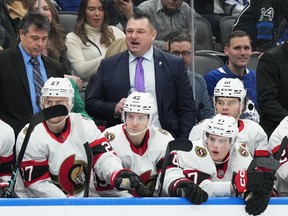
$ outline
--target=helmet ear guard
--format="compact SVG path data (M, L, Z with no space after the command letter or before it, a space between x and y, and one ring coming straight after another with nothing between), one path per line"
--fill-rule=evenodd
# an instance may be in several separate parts
M63 97L68 99L68 107L69 113L72 109L74 104L74 90L71 83L68 78L52 77L45 82L45 83L41 90L42 95L41 93L40 105L43 110L44 98L47 97Z

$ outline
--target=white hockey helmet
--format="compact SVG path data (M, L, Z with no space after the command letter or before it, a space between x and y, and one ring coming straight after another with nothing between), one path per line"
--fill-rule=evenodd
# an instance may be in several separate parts
M243 102L245 97L246 97L246 90L244 87L243 83L237 78L221 78L223 79L219 80L214 89L214 99L215 101L215 97L231 97L240 98L241 100L241 102Z
M211 119L210 119L204 131L204 135L207 136L207 132L209 134L217 135L223 137L231 138L231 142L233 146L234 145L236 141L238 134L238 125L237 121L234 117L226 115L217 114Z
M50 77L45 83L41 90L41 106L43 106L44 101L44 97L64 97L68 98L68 108L70 112L74 104L74 90L71 83L68 78L54 77Z
M144 114L148 114L149 116L149 124L152 123L154 113L156 112L156 104L155 100L151 94L147 92L140 92L134 91L128 96L124 104L124 108L122 118L122 119L125 124L125 117L127 112L139 113Z

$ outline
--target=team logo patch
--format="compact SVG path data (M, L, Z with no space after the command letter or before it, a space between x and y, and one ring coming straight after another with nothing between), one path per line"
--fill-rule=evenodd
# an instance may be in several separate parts
M158 128L158 131L163 134L166 135L170 134L168 132L168 131L165 130L161 128Z
M207 155L207 149L204 149L206 148L196 146L195 148L195 152L197 156L202 157L206 157Z
M60 186L62 190L69 194L74 195L72 194L77 194L84 190L84 186L86 181L86 175L88 167L87 162L82 160L77 160L75 159L75 155L72 155L64 160L60 167L59 171L58 180Z
M104 135L109 142L113 141L115 138L116 137L114 133L106 132Z
M240 146L238 150L239 154L244 157L248 157L249 155L249 153L244 147Z

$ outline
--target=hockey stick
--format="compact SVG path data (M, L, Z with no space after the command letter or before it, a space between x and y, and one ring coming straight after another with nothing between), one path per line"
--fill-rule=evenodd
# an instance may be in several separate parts
M177 140L173 140L168 143L163 161L161 175L160 175L158 191L158 196L161 197L162 190L163 188L163 184L167 167L170 154L171 151L178 150L185 151L187 152L192 150L193 145L191 141L186 139L175 139Z
M278 150L278 152L275 158L276 160L280 161L281 155L285 148L286 149L288 145L288 139L286 135L282 140L280 146Z
M63 105L56 105L43 110L33 115L31 119L24 139L17 159L16 160L15 165L13 168L12 175L10 180L9 185L4 194L5 199L6 198L11 198L13 193L16 181L17 176L19 171L20 165L24 156L31 134L36 126L42 122L43 122L55 117L64 116L68 115L68 111L66 107Z
M91 149L85 132L82 120L82 116L79 114L78 113L76 120L77 118L77 127L79 134L80 139L83 144L87 158L87 169L85 175L85 182L84 197L88 197L89 195L89 190L91 174L92 166L92 161L93 157Z

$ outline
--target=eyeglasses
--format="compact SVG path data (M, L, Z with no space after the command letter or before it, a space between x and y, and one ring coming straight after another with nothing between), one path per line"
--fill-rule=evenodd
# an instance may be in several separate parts
M180 56L180 55L184 57L190 55L191 55L192 52L190 51L185 51L181 52L177 51L172 51L171 53L175 55Z
M216 101L216 105L224 107L223 106L225 105L229 107L233 107L239 105L239 102L237 101L229 101L225 103L224 101Z

